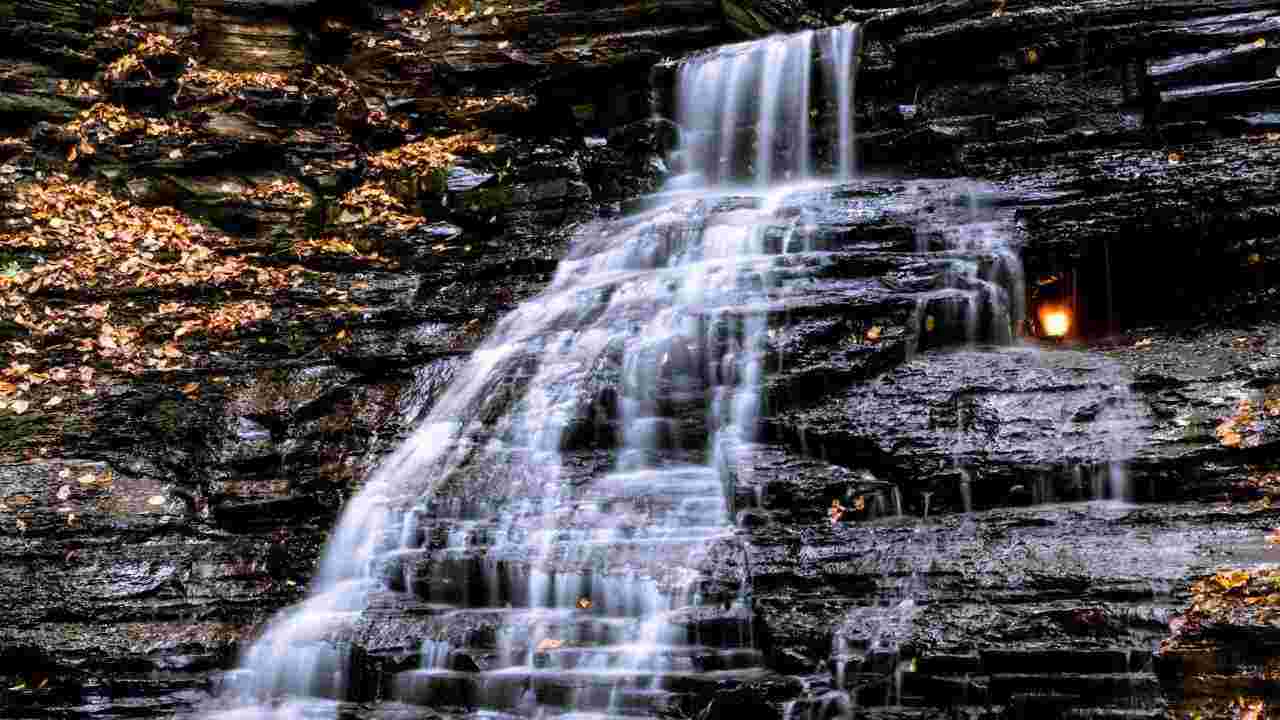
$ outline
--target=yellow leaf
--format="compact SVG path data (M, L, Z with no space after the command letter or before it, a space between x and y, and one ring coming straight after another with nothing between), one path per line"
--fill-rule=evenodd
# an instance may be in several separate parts
M883 331L881 326L874 326L866 332L866 339L870 342L876 342L880 340Z
M1214 581L1223 589L1228 591L1244 587L1248 583L1250 576L1248 572L1244 570L1231 570L1229 571L1220 571L1214 577Z
M12 403L11 407L15 413L20 415L25 413L30 406L29 402L25 400L17 400Z

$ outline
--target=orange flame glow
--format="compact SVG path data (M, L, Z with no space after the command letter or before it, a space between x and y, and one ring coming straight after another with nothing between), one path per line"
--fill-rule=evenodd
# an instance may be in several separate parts
M1039 310L1041 325L1044 335L1048 337L1063 337L1069 332L1071 325L1071 317L1069 312L1064 308L1053 306L1044 306Z

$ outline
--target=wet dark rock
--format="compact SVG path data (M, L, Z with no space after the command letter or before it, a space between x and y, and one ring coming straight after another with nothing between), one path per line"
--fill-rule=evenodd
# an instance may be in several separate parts
M988 2L674 2L655 13L629 6L522 3L452 23L406 24L398 8L267 0L196 2L190 20L155 9L157 27L182 40L182 54L147 60L147 71L81 93L140 38L105 34L85 3L42 0L0 10L0 129L30 142L0 145L0 192L58 171L100 180L140 204L175 205L236 237L235 248L313 273L273 300L270 319L220 340L196 340L188 369L113 376L72 414L43 408L0 415L0 578L21 602L0 604L0 703L10 717L186 714L203 701L264 618L302 596L333 517L374 465L423 415L494 321L545 285L579 225L638 206L673 173L674 125L651 117L650 72L660 99L674 75L669 59L730 39L841 18L869 19L857 104L860 161L890 178L852 183L834 197L799 197L783 210L767 241L788 252L769 311L764 442L729 476L741 542L715 558L708 592L718 600L740 590L747 546L753 615L713 603L680 619L686 631L733 645L754 638L769 673L661 698L665 710L711 718L774 716L817 718L846 710L834 686L847 687L862 717L1150 717L1188 699L1274 692L1270 679L1241 677L1276 657L1273 627L1211 626L1174 651L1153 654L1186 604L1189 581L1225 563L1275 562L1263 533L1276 523L1253 480L1273 467L1280 426L1265 411L1240 425L1240 443L1226 445L1219 430L1248 402L1262 407L1280 383L1274 264L1279 261L1274 4L1254 0L1084 3L1010 2L1002 15ZM1029 282L1067 272L1079 277L1081 344L966 348L965 300L948 285L947 232L996 229L1021 248ZM424 639L448 638L459 692L493 661L495 620L480 613L441 621L438 606L381 595L349 635L361 667L356 697L373 700L417 667ZM331 222L338 198L372 177L366 157L431 133L489 132L495 152L452 162L439 185L417 173L395 190L424 221L412 228L373 224L349 232ZM564 459L570 480L609 471L617 400L603 378L579 397ZM66 160L80 138L60 125L101 99L192 127L192 136L122 135L97 142L94 156ZM176 92L187 54L203 66L328 81L316 66L340 69L357 87L249 87L224 100ZM525 456L466 472L444 496L490 502L531 494ZM318 718L437 717L436 710L388 703L315 703ZM705 418L691 412L663 436L691 462L703 461ZM291 242L329 233L351 240L359 253L296 257ZM247 189L297 179L310 205L246 199ZM93 299L156 305L179 297L142 291ZM1123 495L1145 504L1071 503ZM104 16L125 11L124 1L96 4ZM735 223L732 201L711 215ZM926 182L897 179L905 173L950 178ZM29 221L5 208L6 229Z

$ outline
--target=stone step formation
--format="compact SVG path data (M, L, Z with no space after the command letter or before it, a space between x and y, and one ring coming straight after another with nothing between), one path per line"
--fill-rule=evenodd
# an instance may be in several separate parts
M976 207L971 191L854 179L851 112L856 25L727 47L689 60L677 71L677 113L690 127L676 159L689 169L638 214L585 228L558 269L549 289L504 318L416 432L352 500L334 534L313 597L273 621L229 679L228 697L252 704L233 713L288 713L299 699L390 699L451 711L573 717L651 717L699 711L711 693L775 680L754 637L750 552L736 523L756 502L739 491L738 477L749 471L760 411L769 403L763 378L790 365L805 346L776 331L834 304L868 315L842 334L875 353L891 320L917 327L883 339L888 352L910 354L923 348L913 338L926 322L934 343L1006 341L1016 332L1021 275L1006 222ZM836 126L825 159L811 148L810 112L821 102L835 107ZM746 113L756 147L754 160L740 166L737 127ZM881 237L861 231L868 215L904 214L901 226L880 222ZM604 462L578 462L592 446L612 456ZM896 265L900 287L887 287L877 276ZM882 483L879 512L901 500ZM908 211L883 201L898 194L908 198ZM825 77L826 91L808 90L814 74ZM727 132L708 135L695 127L706 122Z

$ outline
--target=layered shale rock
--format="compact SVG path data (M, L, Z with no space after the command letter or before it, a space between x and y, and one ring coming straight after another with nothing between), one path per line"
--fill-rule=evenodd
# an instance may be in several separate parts
M935 179L853 181L836 197L793 201L802 239L770 321L764 440L735 479L733 508L752 559L753 622L730 612L689 618L688 627L751 629L770 677L729 690L700 688L676 710L726 717L744 707L815 718L847 708L823 690L845 689L867 715L964 711L1016 717L1157 717L1167 707L1225 713L1234 696L1273 694L1271 620L1252 614L1174 631L1197 579L1276 558L1267 543L1280 376L1277 319L1276 73L1280 15L1270 2L774 2L367 4L249 0L154 2L44 0L0 5L0 179L6 408L0 411L0 571L12 601L0 604L0 703L7 717L160 715L193 711L269 615L300 597L335 515L377 462L423 415L495 319L545 286L577 225L632 209L667 177L676 138L670 117L671 59L745 35L865 19L857 91L857 153L867 171ZM995 225L1022 254L1028 289L1073 277L1082 344L1032 350L966 348L965 305L944 261L953 230ZM432 608L385 601L356 629L365 659L364 700L384 692L380 679L418 663ZM608 443L584 431L569 463L585 477L609 465ZM124 231L161 243L130 263L108 252ZM484 669L486 646L478 640L449 660L458 673ZM1116 497L1118 481L1143 507L1041 504ZM422 712L390 704L342 710L379 718ZM152 211L165 228L127 226ZM488 637L478 616L469 639Z

